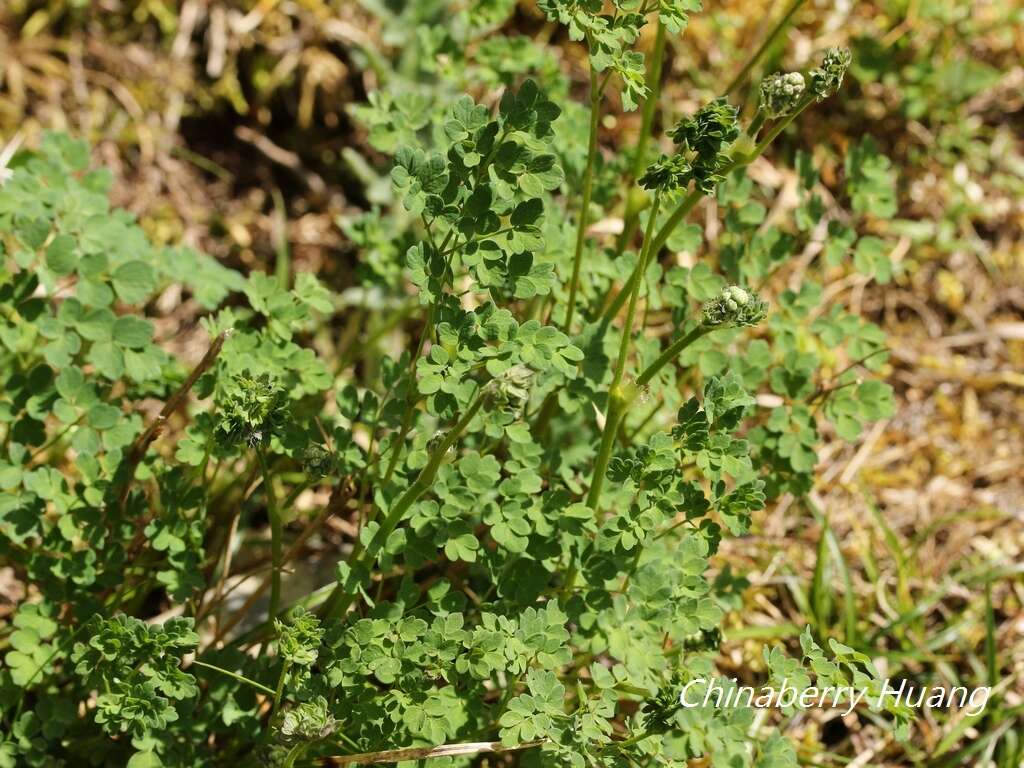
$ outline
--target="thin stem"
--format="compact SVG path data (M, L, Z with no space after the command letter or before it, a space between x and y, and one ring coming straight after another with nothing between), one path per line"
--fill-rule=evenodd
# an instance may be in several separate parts
M291 666L291 662L285 661L282 666L274 696L272 708L270 714L271 720L279 709L282 698L284 686Z
M249 685L271 696L275 695L275 691L269 687L236 673L208 663L197 660L192 660L193 665L209 669L217 672Z
M610 459L626 399L621 389L621 385L632 339L632 332L642 280L636 279L630 293L625 324L622 330L622 336L618 357L609 391L608 411L586 505L595 510L599 501L604 478ZM647 223L641 255L636 269L637 275L644 275L652 251L651 244L651 237L660 205L661 191L657 190Z
M283 763L283 768L293 768L297 759L303 755L311 744L308 742L302 742L292 747L287 754Z
M276 256L275 267L275 275L282 290L288 290L290 283L291 257L287 233L287 227L288 221L287 210L281 190L275 187L271 193L275 211L275 229L277 229L275 247Z
M879 355L888 353L890 351L888 347L882 347L850 363L842 369L830 377L827 382L822 382L815 390L807 400L808 403L813 402L823 395L827 395L838 389L827 386L835 381L854 368Z
M283 527L280 510L278 508L276 496L266 459L264 446L260 445L256 452L263 478L263 485L266 498L271 530L271 552L273 569L272 573L271 590L268 614L271 618L277 616L280 605L281 591L281 576L283 553L282 541L283 533Z
M345 582L336 586L324 605L324 615L332 619L340 618L353 602L362 567L372 564L388 539L408 510L431 486L438 470L448 451L456 442L482 407L489 396L488 391L481 391L458 422L450 429L442 441L431 454L427 464L406 491L397 499L369 544L362 551L357 542L350 556L349 575Z
M118 496L118 502L123 512L126 506L131 485L137 468L144 457L150 445L165 428L170 417L181 405L197 381L216 361L224 344L232 332L230 329L220 333L213 340L205 355L182 384L167 401L156 418L141 435L137 437L128 450L118 469L122 484ZM133 541L132 550L136 546Z
M422 354L428 336L432 336L436 313L436 303L432 303L427 318L420 335L415 353L411 361L409 370L411 391L407 393L407 406L403 418L401 428L388 449L392 454L382 481L386 484L390 480L396 468L401 452L402 443L411 426L417 400L416 380L415 373L417 363Z
M753 141L756 141L757 136L767 117L764 109L759 107L747 128L746 133Z
M631 295L639 273L637 268L636 267L622 288L604 312L602 322L606 325L620 312L627 299ZM672 230L691 211L704 196L698 191L694 190L685 196L666 224L673 221ZM657 252L662 246L658 245L652 251ZM664 225L658 234L658 237L664 230Z
M683 220L704 197L700 191L695 189L686 196L668 218L655 236L654 246L656 251L660 251L671 234ZM736 166L729 165L722 172L723 176Z
M763 153L776 137L786 129L815 99L813 93L806 92L791 113L787 115L774 124L763 139L757 144L753 154L745 158L735 159L724 169L723 173L728 173L735 169L749 164Z
M724 92L724 95L729 95L743 83L752 70L789 24L796 13L807 0L792 0L788 8L759 47L738 73L734 77Z
M594 509L599 500L603 478L608 466L617 431L622 418L641 388L650 382L663 367L673 360L695 341L711 331L716 330L714 326L699 325L673 343L638 376L635 387L627 393L619 392L618 396L610 395L610 404L590 490L587 499L587 505ZM571 568L571 574L575 575L575 570ZM567 583L569 590L572 586Z
M72 429L80 424L86 417L88 412L85 412L74 421L68 425L54 436L42 446L34 451L31 455L29 461L32 462L39 456L55 445L58 441Z
M714 329L714 326L699 325L676 341L669 345L662 354L651 363L637 378L637 386L642 387L649 383L661 368L678 357L681 352L702 336Z
M806 95L792 112L777 122L749 155L734 158L719 171L723 176L751 163L764 152L774 139L792 123L813 101L813 96ZM677 227L704 197L697 189L686 195L655 235L652 247L652 252L659 252ZM638 273L635 268L630 277L605 311L602 321L605 325L620 311L637 278Z
M385 484L390 480L396 469L401 452L401 445L411 426L417 401L415 385L415 373L416 365L423 351L427 338L432 336L437 317L438 301L430 303L429 312L410 365L410 377L413 388L409 395L406 410L403 416L401 430L395 437L388 449L391 455L383 480ZM481 182L510 130L506 125L494 143L491 150L478 167L474 179L474 189ZM450 259L460 247L464 248L468 244L469 238L462 246L458 246L457 229L453 228L447 234L439 247L433 249L444 258ZM434 237L431 229L424 218L431 246L434 247ZM449 244L454 237L456 242L449 251ZM448 260L448 268L453 263Z
M583 250L588 222L591 199L593 174L597 151L598 126L601 90L598 84L597 74L591 66L590 79L590 122L587 159L583 177L582 199L579 214L572 273L569 290L568 303L563 329L566 333L570 333L577 297Z
M621 741L613 742L611 746L620 749L637 743L650 735L646 732L641 732L640 734L636 734Z
M306 542L322 525L329 517L345 506L353 491L344 482L335 488L328 503L297 537L283 557L282 566L298 556ZM248 614L251 607L267 589L272 579L272 573L266 576L260 584L248 597L239 610L235 611L231 619L219 628L209 647L214 647ZM265 625L270 624L276 616L270 615ZM240 582L231 589L238 588Z
M655 114L660 96L666 37L666 29L659 16L656 29L656 36L646 76L648 95L643 104L640 128L627 186L631 189L627 196L622 233L618 237L616 245L616 256L621 255L636 232L641 208L636 189L632 182L638 178L643 170Z
M640 291L641 280L637 280L630 294L626 317L617 361L612 380L611 389L615 391L620 385L623 377L630 344L632 340L632 333ZM650 237L656 222L658 212L660 207L661 191L657 190L645 231L644 243L637 267L637 274L642 277L645 273L652 250Z

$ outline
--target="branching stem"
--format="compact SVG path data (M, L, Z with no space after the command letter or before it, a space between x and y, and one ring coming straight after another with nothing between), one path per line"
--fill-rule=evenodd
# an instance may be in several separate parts
M457 441L489 398L489 393L485 388L479 392L472 403L460 419L446 434L444 438L431 454L428 461L415 480L393 504L370 542L364 550L356 543L349 559L349 572L345 582L337 585L324 605L323 613L326 617L335 619L343 615L354 600L362 569L372 564L388 539L408 510L430 487L448 451Z
M720 171L723 176L749 164L762 154L772 142L814 100L812 95L805 95L793 112L777 122L749 155L734 158ZM658 253L678 226L704 197L699 190L693 190L685 196L660 228L655 236L651 249L653 253ZM606 324L620 311L626 300L631 294L639 273L635 268L630 277L605 311L602 320Z
M608 407L605 424L586 502L592 509L596 509L599 500L604 477L611 455L626 399L621 387L632 338L632 331L642 281L636 279L630 292L626 318L622 333L618 358L614 370L608 397ZM636 270L639 275L644 275L651 252L651 237L660 205L661 191L659 190L655 195L647 223L643 246Z
M806 0L793 0L759 47L732 80L725 90L723 95L729 95L739 87L746 79L749 74L790 23L798 10L805 4Z

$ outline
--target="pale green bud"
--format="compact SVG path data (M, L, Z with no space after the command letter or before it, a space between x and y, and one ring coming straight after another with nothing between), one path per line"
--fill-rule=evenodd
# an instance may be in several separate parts
M833 95L837 92L842 84L845 74L851 63L852 59L851 53L848 49L834 47L827 50L823 59L822 67L812 70L810 74L810 80L811 88L818 101Z
M738 286L729 286L723 289L719 296L705 304L703 314L704 323L711 326L732 325L740 327L757 325L767 314L767 303L756 294Z
M805 81L803 76L797 72L777 73L766 78L761 82L760 97L760 105L768 118L775 118L785 116L794 110L802 97L805 89Z

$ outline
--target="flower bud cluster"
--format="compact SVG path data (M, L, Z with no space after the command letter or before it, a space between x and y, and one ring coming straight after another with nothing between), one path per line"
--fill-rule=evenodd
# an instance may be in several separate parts
M725 288L719 296L705 304L703 312L704 323L711 326L732 325L737 327L752 326L757 324L767 315L767 303L756 294L738 286L730 286Z
M680 151L671 158L664 158L650 167L644 177L649 188L673 189L686 186L691 179L702 193L710 195L723 178L720 171L730 161L725 149L739 136L738 110L721 97L702 107L695 115L679 122L668 134L680 147ZM686 156L685 151L692 152L691 156Z
M821 68L813 69L810 73L810 87L818 101L822 100L835 94L841 86L846 72L852 60L852 54L848 49L833 47L826 50Z
M223 442L229 444L244 442L253 447L262 444L286 420L287 398L283 385L266 374L254 377L244 374L233 376L226 384L219 399L219 420L217 434Z
M760 91L760 105L767 118L777 118L790 114L797 106L805 90L805 81L803 75L797 72L777 73L766 78L762 81Z
M530 389L535 374L533 370L524 364L517 364L504 371L491 381L489 385L492 391L490 407L494 407L512 414L516 418L520 418L529 399Z
M334 467L334 456L323 446L317 443L313 443L305 448L302 457L302 465L305 472L313 477L323 477L331 474Z
M639 180L639 184L644 188L649 190L658 189L668 191L684 187L688 184L692 174L693 168L690 162L682 155L678 154L672 156L662 155L659 160L649 166Z
M732 142L739 134L738 109L727 102L725 98L719 98L702 107L694 116L680 121L668 134L678 144L697 152L698 157L707 160L721 153L724 146Z
M285 711L278 716L276 724L277 736L285 743L290 743L325 739L335 732L338 724L334 717L330 714L326 697L318 696L310 701L301 703Z

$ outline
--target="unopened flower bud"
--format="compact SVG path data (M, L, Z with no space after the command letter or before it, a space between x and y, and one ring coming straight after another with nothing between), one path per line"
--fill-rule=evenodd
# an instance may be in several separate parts
M265 442L287 420L287 397L282 383L266 374L255 376L245 373L234 376L226 382L218 395L219 405L219 420L217 431L220 440L226 444L246 443L253 448Z
M846 72L852 60L852 54L848 49L834 47L828 49L824 56L822 66L811 71L810 76L810 86L816 98L820 101L835 94L841 86Z
M785 116L793 111L803 95L805 88L805 82L803 76L797 72L790 73L777 73L766 78L761 82L760 97L760 104L767 117L774 118Z
M757 325L767 314L767 303L756 294L738 286L729 286L723 289L719 296L705 304L703 313L704 323L711 326L732 325L739 327Z
M529 398L531 384L535 373L527 366L519 364L511 367L492 380L490 384L493 390L496 402L502 406L510 409L514 412L521 412Z
M284 743L321 740L331 735L337 729L337 722L330 712L327 701L323 696L318 696L312 700L301 703L278 714L274 723L276 734Z
M639 181L640 186L650 190L659 189L663 191L669 191L686 186L691 178L693 169L688 160L679 153L670 157L663 154L658 161L649 166Z
M315 443L307 446L303 453L302 460L303 469L308 474L314 477L322 477L330 474L333 468L333 456L327 449L320 445Z

